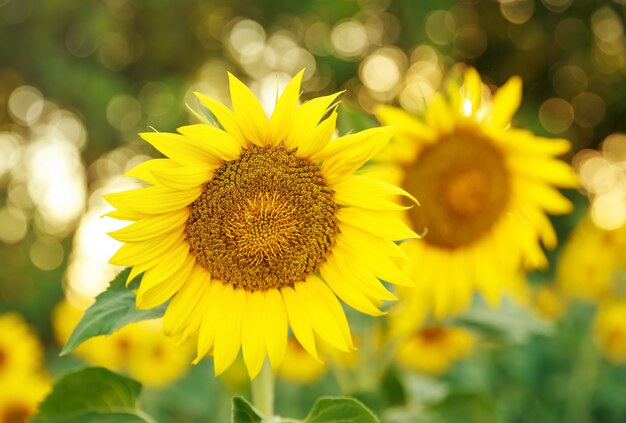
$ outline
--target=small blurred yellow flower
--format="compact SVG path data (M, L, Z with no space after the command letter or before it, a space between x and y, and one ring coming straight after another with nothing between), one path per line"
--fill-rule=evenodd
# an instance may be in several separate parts
M403 341L397 352L397 360L404 366L415 371L431 375L440 375L448 371L453 363L465 357L471 353L475 344L475 339L472 333L462 328L441 326L429 326L419 330Z
M38 339L31 329L21 316L15 313L7 313L0 315L0 386L6 385L6 381L18 375L30 375L39 373L42 366L42 348Z
M295 382L302 383L313 382L319 379L326 372L326 368L325 364L317 360L310 355L306 351L295 338L290 337L288 341L285 357L277 371L277 375L281 378Z
M30 375L28 376L16 376L7 381L0 382L0 423L26 423L29 417L33 416L38 411L38 405L45 397L49 391L51 386L48 379L40 375Z
M188 344L181 347L171 339L162 334L162 322L158 320L147 320L128 325L108 336L100 336L92 338L78 347L73 354L82 358L93 365L106 367L115 371L127 371L130 375L146 385L158 387L165 385L181 377L187 370L192 353L192 347ZM58 343L62 345L66 342L82 314L81 309L73 306L65 300L58 304L53 314L53 324Z
M596 315L594 326L594 333L597 345L608 359L615 364L622 364L626 363L626 300L620 300L601 304Z
M586 216L578 225L572 233L561 254L557 269L557 282L562 291L573 297L591 301L596 301L612 297L624 288L618 286L617 271L625 269L626 265L624 252L626 248L626 226L613 230L607 230L601 229L594 224L590 216Z
M396 136L378 157L377 172L415 196L422 206L408 209L406 218L411 228L425 234L421 241L402 243L403 248L413 260L404 271L416 281L415 288L399 290L404 301L397 310L404 318L394 320L395 330L411 332L430 313L437 319L459 313L467 308L477 291L491 304L498 304L505 288L505 282L523 269L545 267L547 263L541 244L551 249L557 242L555 230L546 215L570 213L573 205L558 191L557 187L573 187L577 185L576 175L568 164L555 158L569 150L571 144L565 139L546 139L510 125L521 101L522 80L514 76L491 96L475 69L467 68L462 84L450 84L446 97L440 93L435 95L422 120L396 107L381 106L376 113L382 124L399 126Z
M547 320L552 320L552 321L560 319L567 310L568 305L567 301L559 291L553 287L541 286L534 289L532 296L533 296L533 308L540 316Z

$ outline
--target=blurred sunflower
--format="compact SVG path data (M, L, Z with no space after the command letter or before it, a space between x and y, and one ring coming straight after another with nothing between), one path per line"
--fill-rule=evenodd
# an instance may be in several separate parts
M408 285L412 283L396 266L390 257L404 255L393 241L416 237L415 233L389 212L404 209L390 198L399 195L411 196L394 185L354 172L386 145L394 129L376 128L331 140L338 115L332 105L340 93L317 98L298 106L302 71L286 87L269 120L253 93L241 82L229 73L233 110L205 96L198 95L224 129L204 123L177 128L179 133L145 133L140 136L169 158L146 161L126 174L149 183L148 187L104 196L116 209L108 216L135 222L110 235L125 243L109 262L133 267L129 280L144 273L137 295L138 308L153 308L174 296L165 313L164 331L183 340L197 335L197 362L208 353L214 356L215 374L220 374L233 362L241 348L251 379L257 375L267 355L274 369L280 364L286 351L288 324L304 349L316 357L314 332L337 349L348 351L353 347L347 320L338 298L361 312L379 316L381 301L396 299L379 280Z
M145 385L160 387L180 378L187 370L190 357L192 352L188 344L183 346L177 345L173 339L165 337L162 332L162 320L148 320L127 325L109 336L100 336L89 339L74 350L72 354L83 359L92 365L105 367L115 371L125 371ZM81 317L83 310L70 304L66 299L56 306L52 316L53 327L59 345L64 345Z
M570 236L559 257L557 268L557 282L562 291L573 297L589 301L597 301L614 297L617 293L626 292L623 275L626 264L623 253L626 246L626 226L612 230L600 229L588 214L578 224Z
M475 339L472 333L462 328L441 326L428 326L416 331L402 342L397 351L397 360L404 366L415 371L431 375L439 375L447 372L452 364L470 354L475 344Z
M326 372L326 365L310 355L294 337L289 337L284 359L277 370L277 375L283 379L299 383L308 383L313 382L321 378Z
M38 404L42 401L49 391L51 386L49 381L45 377L32 375L27 377L22 376L12 378L7 382L0 383L0 423L26 423L30 417L34 415L38 409Z
M458 313L468 306L475 291L479 292L493 305L499 301L506 281L516 276L521 267L532 268L543 267L548 263L538 240L551 249L557 243L556 235L546 213L561 214L570 212L573 205L554 187L575 187L577 180L570 166L554 158L570 149L569 141L561 139L552 140L536 136L526 130L511 128L511 120L520 103L521 95L521 80L517 76L512 78L496 92L491 101L476 70L469 68L465 72L463 86L451 83L446 100L441 93L435 95L422 121L398 108L383 106L376 111L382 124L395 124L399 126L397 135L379 157L379 170L419 200L422 206L409 209L407 216L411 229L427 234L420 242L406 243L402 247L414 261L404 270L416 281L416 288L401 291L407 298L403 305L405 319L396 319L406 331L418 325L429 311L437 318Z
M599 306L595 319L594 328L594 332L596 343L607 358L612 362L616 364L622 364L626 363L626 301L622 300L615 300L603 304Z
M13 313L5 313L0 316L0 353L0 386L7 384L9 380L17 375L31 375L39 372L43 362L43 357L42 348L38 339L29 326L20 315Z

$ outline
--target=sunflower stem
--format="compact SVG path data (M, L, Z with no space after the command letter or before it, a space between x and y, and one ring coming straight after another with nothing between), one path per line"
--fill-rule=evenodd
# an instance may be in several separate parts
M256 378L251 381L252 399L254 407L262 414L262 423L272 423L274 420L274 394L275 384L274 375L271 367L269 361L265 360L262 368Z

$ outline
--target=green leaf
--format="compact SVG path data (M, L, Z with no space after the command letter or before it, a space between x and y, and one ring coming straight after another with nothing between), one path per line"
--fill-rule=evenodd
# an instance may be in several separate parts
M372 116L365 113L364 111L348 106L344 103L340 103L339 107L338 122L338 129L340 135L357 132L377 126L376 120Z
M471 392L457 392L450 395L430 410L435 412L437 417L436 423L500 423L501 421L494 403L488 396L479 393Z
M71 423L88 422L107 423L111 422L138 423L147 421L138 415L137 401L143 385L136 381L103 368L96 367L83 369L65 375L54 384L52 391L40 405L38 414L34 417L33 422L50 423Z
M379 420L364 404L353 398L343 397L324 397L317 400L306 419L305 420L306 423L379 423Z
M96 297L95 303L87 309L59 355L65 355L71 352L83 342L95 336L110 334L126 325L134 322L162 317L167 307L167 303L155 308L144 310L137 310L135 302L136 296L133 290L138 288L141 276L136 277L126 288L125 283L131 268L127 268L114 279L107 290Z
M233 398L232 403L232 423L258 423L262 421L262 419L258 413L251 404L242 397L237 396Z
M487 305L484 301L479 299L474 302L470 310L457 319L460 324L469 326L483 333L488 337L510 343L525 343L531 335L549 335L553 332L554 328L553 324L540 318L534 314L528 309L516 304L512 301L505 298L502 302L499 308L493 308Z

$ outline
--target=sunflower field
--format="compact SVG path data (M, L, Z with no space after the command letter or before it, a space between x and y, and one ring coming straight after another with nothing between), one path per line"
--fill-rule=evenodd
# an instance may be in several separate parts
M153 0L0 0L0 423L626 423L626 0L272 0Z

